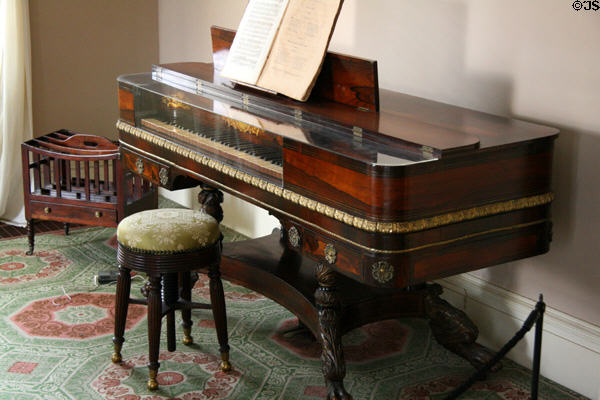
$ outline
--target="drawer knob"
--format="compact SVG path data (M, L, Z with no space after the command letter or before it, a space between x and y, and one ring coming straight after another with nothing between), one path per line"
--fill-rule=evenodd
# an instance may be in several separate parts
M96 211L94 215L98 218L100 218L102 216L102 212L98 211Z
M44 210L45 213L48 214L51 212L51 208L49 207L45 207Z
M137 174L142 174L144 171L144 164L142 159L141 158L137 158L135 163L136 169L136 171L139 173Z

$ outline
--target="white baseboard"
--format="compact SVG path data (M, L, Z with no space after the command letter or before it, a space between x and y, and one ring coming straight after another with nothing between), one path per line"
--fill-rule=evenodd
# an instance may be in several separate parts
M544 327L542 343L541 374L546 377L592 399L600 400L600 327L568 315L548 306L544 316ZM534 307L536 302L491 284L470 274L463 274L437 281L445 288L443 297L456 307L464 310L480 329L478 342L496 351L513 336ZM533 330L508 354L508 358L529 368L531 367L534 337Z

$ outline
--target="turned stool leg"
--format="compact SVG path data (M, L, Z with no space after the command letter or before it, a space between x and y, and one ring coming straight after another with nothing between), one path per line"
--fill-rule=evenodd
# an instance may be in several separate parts
M154 390L158 389L157 374L160 365L158 361L159 353L161 326L161 314L162 310L161 289L161 280L160 275L157 276L153 275L148 277L149 279L147 305L148 303L148 314L147 318L148 322L149 361L148 365L149 371L149 378L147 384L148 390Z
M167 349L170 353L176 350L175 326L175 315L174 311L170 311L172 312L167 313L166 318L167 316Z
M208 274L210 279L209 283L210 289L210 296L213 316L215 323L218 341L220 346L219 350L220 350L222 360L220 368L223 372L227 372L231 370L231 365L229 361L229 351L227 327L226 312L224 294L222 283L220 277L219 263L215 263L209 267Z
M183 328L184 335L183 342L184 345L191 345L193 342L193 338L191 335L191 329L193 325L191 318L191 309L187 308L181 309L182 321L181 325ZM184 300L191 301L191 272L181 272L179 275L180 281L181 293L180 297Z
M112 362L119 363L122 361L121 351L126 322L130 293L131 277L130 270L122 266L119 266L119 274L117 279L115 307L115 321L114 336L112 340L114 344L114 351L112 357Z
M175 314L174 310L178 303L179 297L179 293L178 274L173 273L162 274L162 298L163 304L167 306L169 310L166 315L167 319L167 346L168 351L176 351L175 326Z

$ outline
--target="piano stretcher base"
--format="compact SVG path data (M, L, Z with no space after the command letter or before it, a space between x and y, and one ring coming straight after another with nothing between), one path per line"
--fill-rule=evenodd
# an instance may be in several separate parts
M342 335L353 329L369 323L393 318L412 317L421 317L428 318L434 335L439 343L467 360L478 368L493 356L487 349L475 342L478 335L478 329L466 315L440 298L442 291L441 286L436 284L423 284L403 289L378 288L367 286L347 277L337 274L335 286L336 298L339 302L337 310L338 321L333 321L330 328L336 338L329 338L339 346ZM224 248L221 269L224 278L260 293L277 302L294 314L299 320L300 324L308 328L315 338L321 338L324 333L319 320L319 312L322 308L317 301L319 286L315 273L319 267L317 262L283 245L280 240L280 232L276 231L272 234L261 238L226 244ZM344 364L343 353L338 353L333 364ZM332 369L325 356L324 360L324 370Z

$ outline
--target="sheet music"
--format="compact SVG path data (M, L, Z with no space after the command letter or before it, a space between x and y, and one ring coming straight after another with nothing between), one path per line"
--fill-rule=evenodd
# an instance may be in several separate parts
M221 73L222 76L252 84L256 84L263 68L289 0L250 0L237 31L224 67Z
M265 87L299 100L305 100L313 86L324 56L340 7L341 0L291 0L285 16L257 85Z

